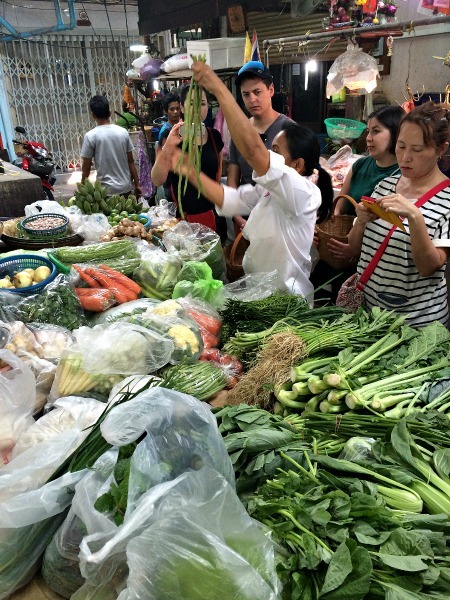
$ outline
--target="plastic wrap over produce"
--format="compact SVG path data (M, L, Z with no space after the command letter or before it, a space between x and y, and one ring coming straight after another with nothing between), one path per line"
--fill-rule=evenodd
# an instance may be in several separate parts
M160 388L154 388L141 393L132 400L111 409L101 426L102 435L110 444L123 448L140 439L143 433L148 434L137 445L131 458L126 508L122 524L118 526L104 515L93 509L91 501L77 504L76 512L92 534L85 537L80 545L80 556L81 572L87 579L85 586L73 597L85 600L103 597L100 592L109 593L111 598L124 588L127 573L126 560L126 547L129 541L144 531L151 518L153 504L170 490L180 476L187 472L199 470L208 465L234 486L234 475L232 466L214 417L209 408L191 396ZM108 491L103 487L102 492Z
M361 48L350 43L347 47L347 50L336 59L330 69L327 78L326 96L330 97L338 92L345 87L351 90L358 90L362 93L370 93L376 86L376 80L379 76L378 66L375 58L363 52Z
M145 499L152 507L144 531L130 541L126 550L129 573L126 589L119 596L119 600L131 600L137 598L173 600L215 600L222 597L228 600L277 600L281 587L276 572L274 544L255 521L250 518L233 489L222 476L209 467L205 467L199 471L182 474L166 493L158 498L152 498L151 492Z
M173 254L179 258L183 263L189 261L204 261L211 267L213 278L219 280L225 281L225 261L222 249L220 238L216 233L207 227L197 223L189 223L185 221L180 221L176 226L164 232L163 238L163 242L169 253Z
M18 438L34 421L31 415L34 409L36 396L36 380L31 370L23 361L8 350L0 350L0 365L2 365L0 373L0 401L1 405L0 426L0 473L2 473L2 466L9 462L11 453Z
M88 373L115 374L127 375L152 373L168 363L174 351L174 342L171 337L133 323L121 321L113 324L103 324L92 327L83 327L75 332L78 350L83 354L83 369Z

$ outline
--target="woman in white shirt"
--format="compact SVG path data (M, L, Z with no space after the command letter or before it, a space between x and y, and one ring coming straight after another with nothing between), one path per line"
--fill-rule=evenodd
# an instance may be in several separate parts
M196 81L216 97L223 111L232 139L241 154L254 170L253 175L256 186L244 185L236 189L219 184L201 173L202 193L219 208L218 212L225 216L251 214L242 233L251 243L244 257L243 266L245 273L278 271L279 288L303 296L312 302L313 296L313 287L309 280L311 265L310 253L318 211L324 198L324 204L330 206L332 201L331 179L325 171L319 168L317 185L308 179L318 166L320 149L315 133L294 123L286 123L273 141L271 151L267 150L258 133L241 110L228 89L212 70L205 63L194 63L193 70ZM166 149L172 153L172 167L176 169L180 154L174 142ZM196 184L196 174L191 170L189 177L191 183ZM174 138L177 130L175 125L173 133Z

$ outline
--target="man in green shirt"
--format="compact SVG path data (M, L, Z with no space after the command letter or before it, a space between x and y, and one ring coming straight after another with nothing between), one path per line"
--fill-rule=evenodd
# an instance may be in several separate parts
M116 124L128 130L136 125L136 118L130 113L128 108L128 104L124 101L122 104L122 116L119 117Z

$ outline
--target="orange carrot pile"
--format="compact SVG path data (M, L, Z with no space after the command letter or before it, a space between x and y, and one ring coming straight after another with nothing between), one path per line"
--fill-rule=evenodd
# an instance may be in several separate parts
M121 304L129 301L136 300L141 290L140 286L130 279L121 273L103 264L98 267L87 267L83 268L78 265L72 265L74 269L79 275L83 282L90 287L81 287L75 288L75 292L83 308L86 310L94 312L101 312L115 304Z

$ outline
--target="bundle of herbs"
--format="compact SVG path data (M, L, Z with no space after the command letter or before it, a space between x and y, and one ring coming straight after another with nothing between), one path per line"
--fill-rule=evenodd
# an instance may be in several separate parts
M336 355L330 355L302 362L291 369L291 380L274 389L279 404L286 410L301 410L305 413L319 410L325 413L344 413L350 410L368 410L376 414L381 412L387 417L398 418L415 412L436 409L443 412L450 407L450 360L450 332L439 323L435 322L420 330L416 330L403 324L403 319L399 318L374 342L369 336L362 348L360 343L347 346Z

